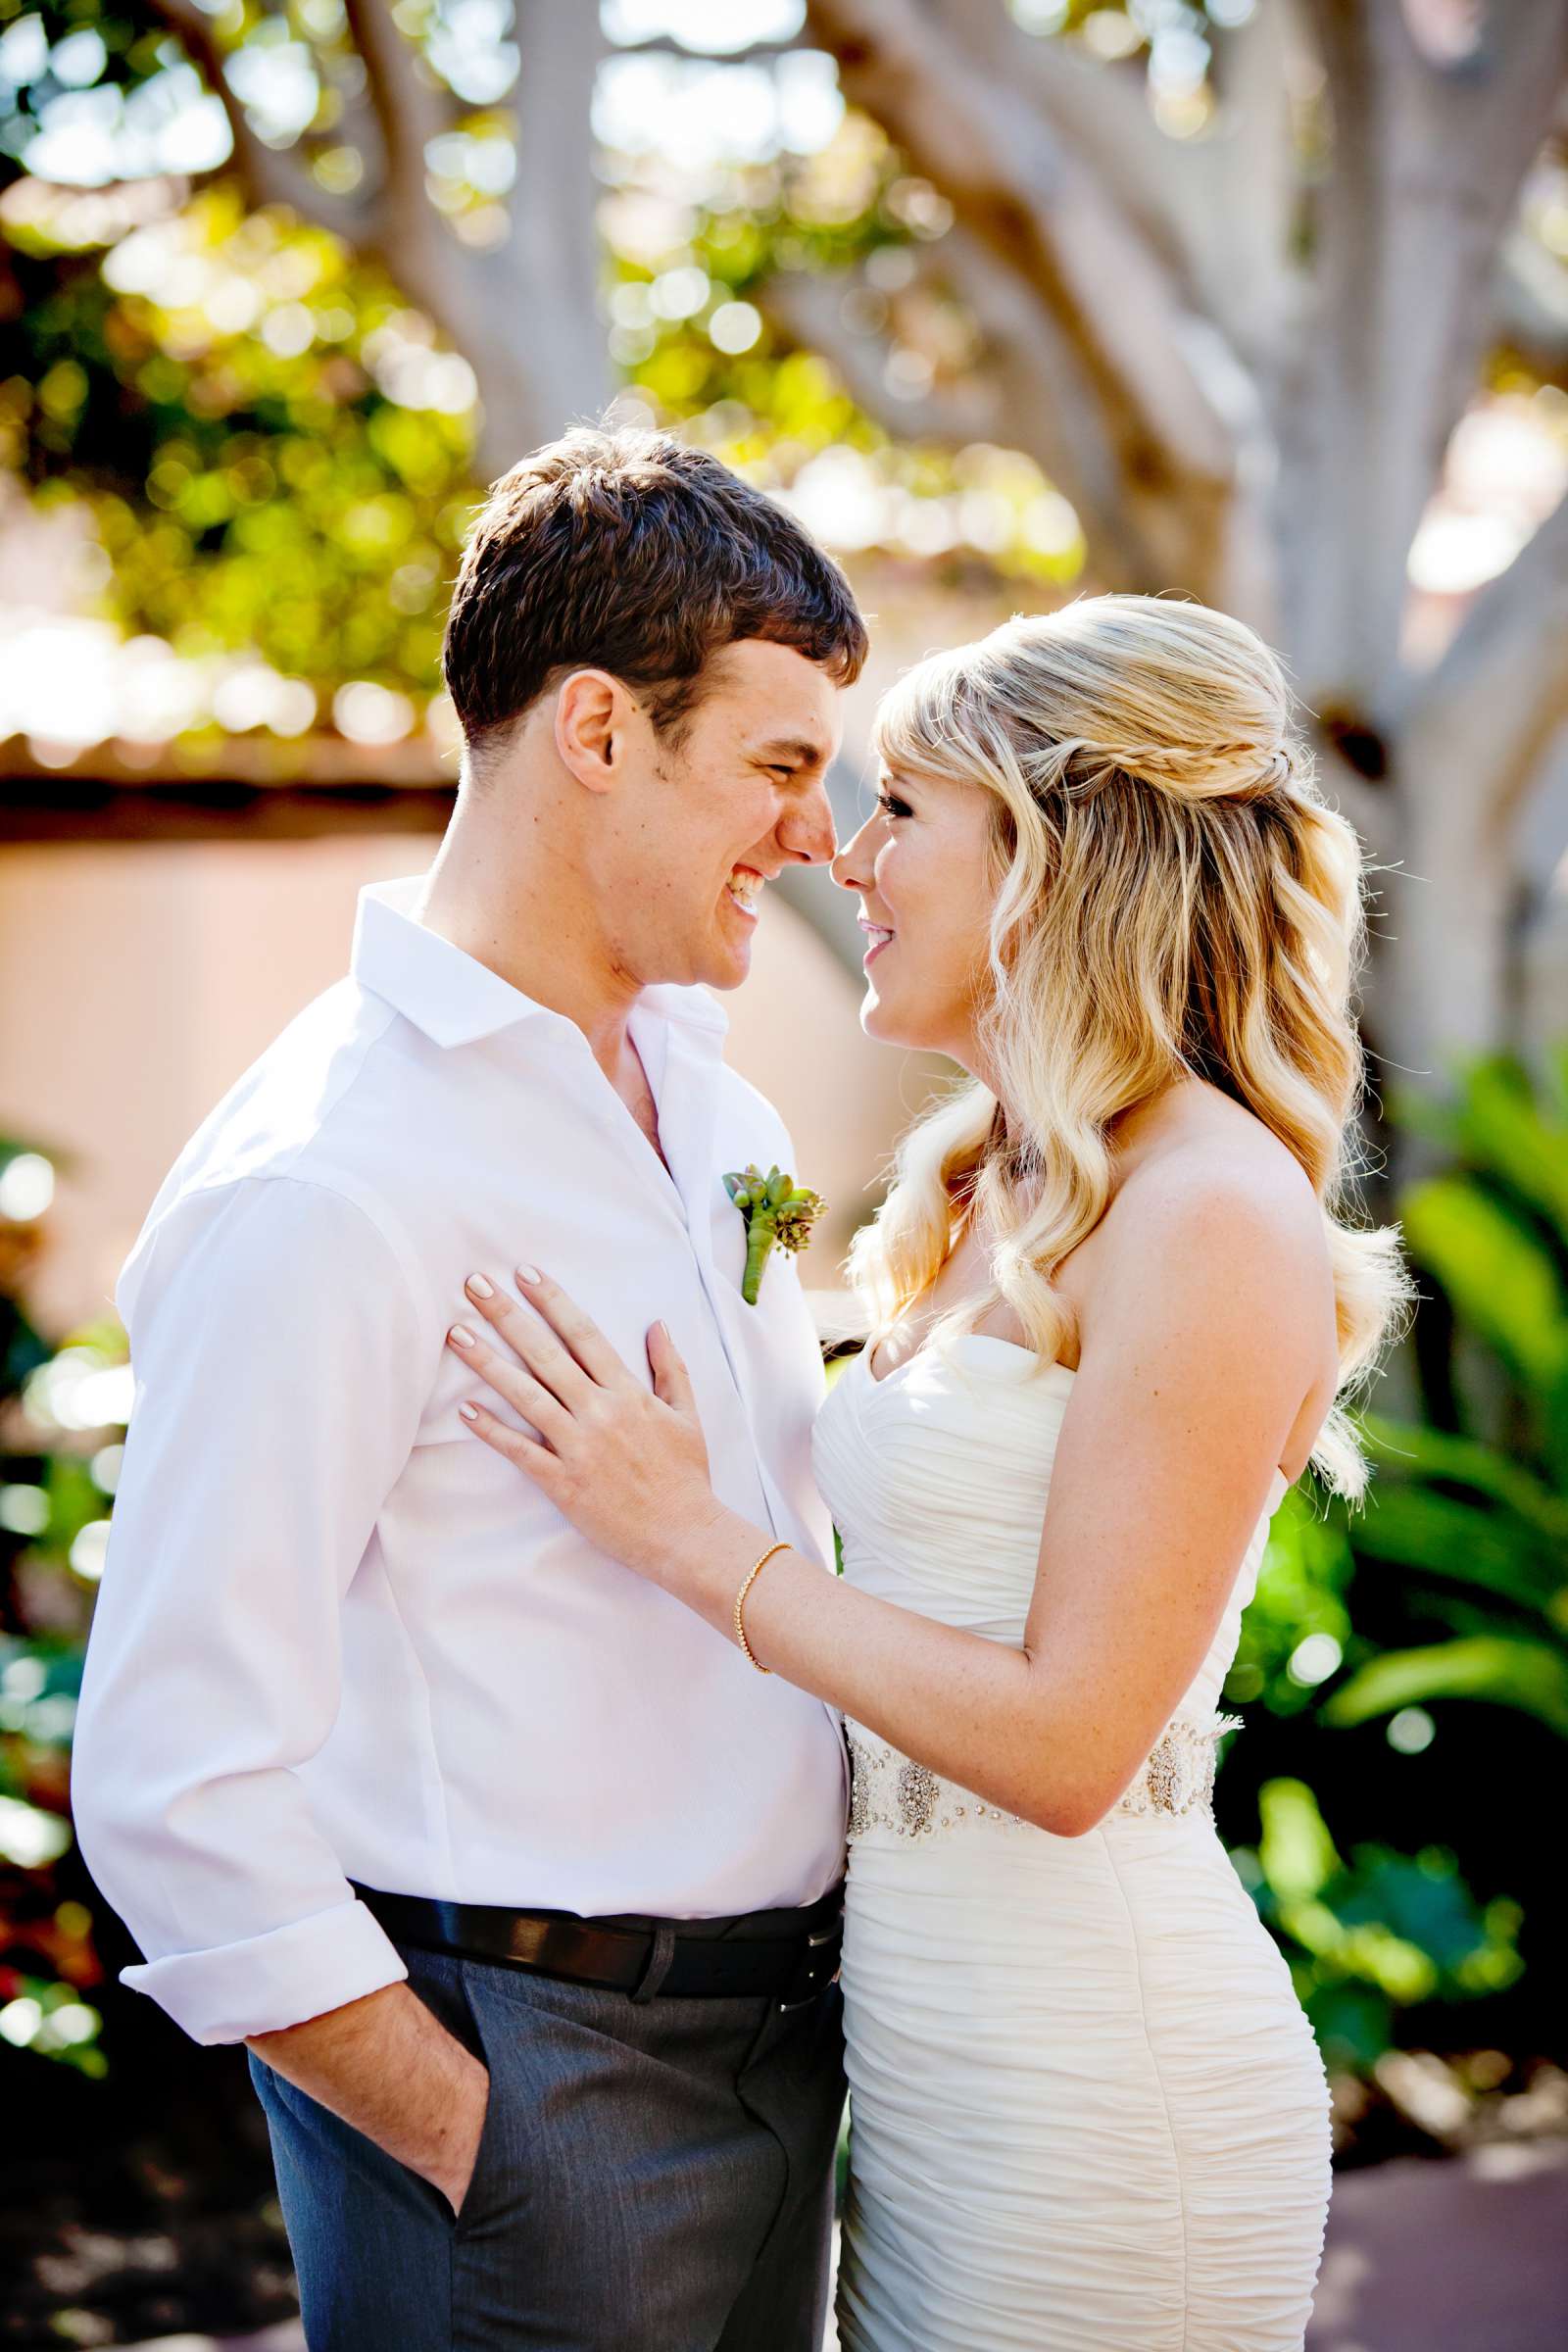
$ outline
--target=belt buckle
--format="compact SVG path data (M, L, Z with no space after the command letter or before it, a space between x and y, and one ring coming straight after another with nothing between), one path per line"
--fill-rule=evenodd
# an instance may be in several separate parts
M837 1977L842 1936L841 1916L829 1926L808 1936L802 1940L794 1973L778 2005L778 2013L783 2014L810 2005Z

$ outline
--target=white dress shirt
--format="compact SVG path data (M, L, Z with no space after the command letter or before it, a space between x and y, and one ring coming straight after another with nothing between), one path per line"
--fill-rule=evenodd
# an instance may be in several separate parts
M842 1870L846 1773L836 1717L781 1677L761 1678L729 1641L592 1545L458 1417L473 1378L444 1344L468 1273L537 1262L563 1283L645 1382L647 1328L662 1317L689 1366L719 1499L827 1565L832 1534L811 1481L808 1433L823 1392L819 1350L792 1259L774 1250L755 1308L741 1299L745 1232L720 1178L751 1160L795 1168L789 1138L769 1104L720 1060L726 1017L705 990L650 988L630 1028L656 1101L667 1171L596 1063L583 1033L412 918L418 878L362 893L351 973L297 1017L198 1131L161 1190L120 1283L137 1395L78 1714L74 1783L76 1825L88 1865L147 1957L123 1973L200 2041L229 2041L325 2012L406 1975L397 1951L347 1884L473 1902L596 1914L707 1917L814 1901Z

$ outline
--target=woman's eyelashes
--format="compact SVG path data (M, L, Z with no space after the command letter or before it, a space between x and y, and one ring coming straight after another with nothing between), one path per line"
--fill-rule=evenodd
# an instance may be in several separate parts
M911 816L913 812L909 805L900 797L884 790L878 793L877 806L889 819L895 821Z

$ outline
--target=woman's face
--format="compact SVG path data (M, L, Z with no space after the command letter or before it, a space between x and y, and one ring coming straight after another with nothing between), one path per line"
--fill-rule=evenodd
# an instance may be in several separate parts
M973 1070L977 1015L989 997L988 931L993 903L991 872L992 797L984 788L882 768L874 812L831 864L834 880L859 896L867 990L860 1013L865 1033L884 1042L942 1052Z

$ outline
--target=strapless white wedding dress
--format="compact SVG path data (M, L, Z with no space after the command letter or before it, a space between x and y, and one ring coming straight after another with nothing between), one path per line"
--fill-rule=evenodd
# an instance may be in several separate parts
M1217 1839L1208 1803L1219 1693L1285 1479L1278 1476L1207 1657L1149 1763L1116 1809L1087 1837L1060 1838L997 1812L849 1724L856 1773L843 1969L851 2092L851 2185L844 2229L839 2322L843 2352L1299 2352L1317 2272L1329 2190L1329 2117L1324 2071L1286 1968ZM863 1355L841 1377L817 1420L816 1478L842 1536L845 1576L858 1587L937 1620L1015 1646L1022 1641L1058 1432L1075 1375L1058 1365L1032 1379L1035 1357L1009 1343L969 1334L949 1364L923 1351L875 1381Z

